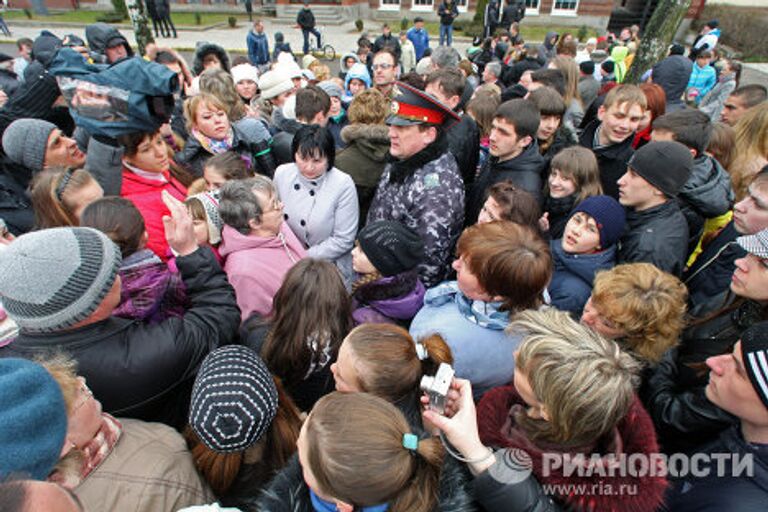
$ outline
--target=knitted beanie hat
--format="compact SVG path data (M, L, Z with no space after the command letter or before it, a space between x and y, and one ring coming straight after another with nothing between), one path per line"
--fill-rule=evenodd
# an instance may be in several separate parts
M246 450L260 439L270 426L277 412L278 406L277 390L272 376L265 364L255 352L244 346L230 345L213 350L203 361L193 386L189 415L189 424L204 444L213 451L227 453Z
M276 70L272 70L262 75L258 81L258 86L261 92L261 98L266 99L270 99L276 97L285 92L291 90L294 86L290 76L284 72Z
M768 322L761 322L753 325L744 332L741 337L741 348L744 367L749 378L756 392L767 409L768 407Z
M216 194L212 192L204 192L190 197L199 200L205 210L209 236L209 244L215 245L222 241L221 234L224 225L219 212L219 200Z
M376 221L365 226L358 234L358 240L360 247L374 267L384 276L393 276L413 269L424 260L424 247L421 238L414 232L399 222L387 221Z
M0 296L7 313L19 326L22 331L33 332L53 332L68 328L85 319L96 310L113 285L121 262L121 251L106 235L95 229L66 227L49 229L28 233L16 239L0 256Z
M257 68L250 64L244 63L233 67L231 70L231 74L235 83L236 84L243 80L250 80L254 82L258 82L259 77L259 73Z
M652 185L669 197L675 197L688 180L693 169L693 158L688 148L679 142L673 141L661 141L659 142L651 142L637 150L629 161L628 166L645 179Z
M55 125L47 121L36 119L24 118L12 122L5 131L2 138L3 150L12 161L30 169L35 173L43 170L48 139L52 131L56 129Z
M15 473L22 475L27 474L34 480L45 480L59 459L67 431L67 416L66 407L60 386L47 370L38 364L25 359L8 358L0 360L0 385L3 395L0 405L0 482L9 475Z
M625 226L625 209L621 204L610 196L600 195L587 198L578 204L574 209L570 216L578 212L584 212L595 220L600 234L600 244L602 249L606 249L616 243L620 238L623 233Z

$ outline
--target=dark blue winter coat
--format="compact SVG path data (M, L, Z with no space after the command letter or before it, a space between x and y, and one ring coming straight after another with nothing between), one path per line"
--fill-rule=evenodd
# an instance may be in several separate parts
M571 313L575 316L579 317L592 292L593 283L595 275L598 271L612 268L616 262L616 249L614 245L603 251L591 254L576 254L566 253L562 247L562 239L549 241L554 264L554 273L548 289L551 299L551 304L559 310Z
M731 477L734 459L727 457L724 463L724 476L718 476L718 461L712 459L708 466L710 470L708 476L697 477L691 476L672 482L663 509L676 512L699 511L715 511L726 510L730 512L741 512L765 510L768 499L768 452L764 446L756 446L744 440L739 425L735 425L721 434L719 439L710 445L699 447L695 452L706 454L736 454L742 462L748 456L752 456L752 475L748 476L744 470L739 477Z
M252 30L248 32L247 39L247 43L249 59L254 66L258 66L268 64L270 61L269 44L268 39L265 33L257 34Z

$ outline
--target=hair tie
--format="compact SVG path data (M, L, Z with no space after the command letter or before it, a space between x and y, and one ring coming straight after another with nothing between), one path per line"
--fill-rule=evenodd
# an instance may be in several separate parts
M415 434L409 433L404 433L402 441L403 447L409 450L414 452L418 450L418 445L419 439Z
M421 361L425 360L429 358L429 354L427 349L426 346L419 342L415 344L418 359Z
M72 177L73 173L75 172L75 168L68 168L65 172L62 178L57 187L55 193L57 198L61 203L63 193Z

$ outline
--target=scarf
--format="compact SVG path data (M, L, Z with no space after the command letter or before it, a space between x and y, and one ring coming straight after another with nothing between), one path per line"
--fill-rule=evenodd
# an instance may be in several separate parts
M192 134L205 150L214 155L226 152L232 148L234 139L234 133L231 127L226 137L221 140L215 140L203 134L196 129L192 129Z
M335 512L338 510L336 504L323 500L310 488L310 496L313 509L317 512ZM355 510L359 510L362 512L387 512L389 505L387 504L382 504L365 507L356 507Z
M121 436L123 428L121 423L113 417L107 413L102 413L102 424L96 434L86 445L79 449L82 456L82 462L79 474L68 474L57 471L51 476L50 480L58 483L68 489L74 489L84 481L107 458L114 448Z
M509 313L498 310L502 306L502 302L486 302L467 298L460 290L456 281L450 281L437 286L427 291L424 300L425 304L433 306L441 306L453 300L456 304L460 313L468 320L484 328L495 330L504 330L509 322Z

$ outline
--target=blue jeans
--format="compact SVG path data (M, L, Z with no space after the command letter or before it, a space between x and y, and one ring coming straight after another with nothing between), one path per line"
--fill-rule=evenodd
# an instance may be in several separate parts
M447 39L447 45L450 46L452 45L452 41L453 25L448 25L440 24L439 43L442 46Z
M321 35L319 31L314 28L309 29L302 29L303 39L303 53L305 54L309 53L309 33L313 34L317 39L317 45L319 49L321 46Z

